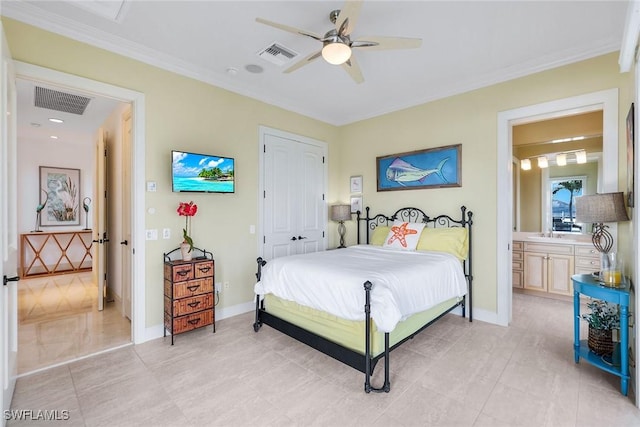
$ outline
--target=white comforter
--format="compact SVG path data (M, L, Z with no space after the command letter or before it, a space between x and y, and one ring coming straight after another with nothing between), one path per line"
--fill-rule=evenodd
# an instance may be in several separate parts
M261 295L271 293L278 297L333 314L338 317L350 320L364 320L365 293L363 283L368 280L373 284L371 295L371 315L379 330L386 332L392 331L398 322L413 314L430 308L448 299L465 295L467 288L461 263L455 256L441 252L421 252L393 250L374 246L358 245L342 249L277 258L269 261L262 269L261 279L254 288L256 294Z

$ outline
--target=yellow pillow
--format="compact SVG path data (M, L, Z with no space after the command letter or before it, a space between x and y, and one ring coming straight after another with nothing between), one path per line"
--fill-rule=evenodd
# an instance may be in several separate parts
M370 243L371 245L382 246L390 230L390 227L384 226L379 226L374 229L372 234L370 238Z
M417 250L426 251L438 251L450 253L462 260L466 259L468 252L468 233L467 229L462 227L440 228L428 228L424 227L417 245Z

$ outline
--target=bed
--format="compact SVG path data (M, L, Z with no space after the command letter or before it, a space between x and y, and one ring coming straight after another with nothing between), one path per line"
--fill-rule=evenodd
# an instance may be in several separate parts
M256 299L254 331L258 332L264 323L364 373L365 377L365 392L390 392L389 374L390 352L457 307L461 307L462 315L472 321L472 213L462 206L459 220L446 215L429 216L419 208L401 208L391 215L378 214L371 217L368 206L363 214L357 213L357 245L346 248L278 258L268 261L258 257L255 289ZM381 387L372 387L371 380L374 368L384 358L384 381Z

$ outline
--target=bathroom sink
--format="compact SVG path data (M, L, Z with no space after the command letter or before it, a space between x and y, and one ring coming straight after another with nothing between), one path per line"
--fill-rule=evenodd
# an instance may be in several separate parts
M528 239L541 242L550 243L574 243L578 241L570 238L562 237L534 236L528 236L527 239Z

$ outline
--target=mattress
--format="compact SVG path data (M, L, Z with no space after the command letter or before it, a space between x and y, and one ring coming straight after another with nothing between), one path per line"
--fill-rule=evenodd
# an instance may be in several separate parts
M467 285L461 263L454 255L441 252L401 251L366 245L358 245L343 249L282 257L271 260L262 268L261 279L254 288L257 295L272 294L282 299L334 315L345 320L364 321L364 281L370 281L373 285L371 296L371 316L380 331L389 332L394 330L399 322L450 299L463 297L467 291Z
M359 353L365 354L365 321L350 321L331 314L279 298L271 294L267 294L264 301L265 305L265 311L279 318L301 327L306 330ZM395 329L389 335L391 347L414 333L428 323L449 310L464 298L454 297L438 304L431 308L422 312L414 314L397 324ZM372 322L371 335L371 356L374 357L384 352L384 333L378 330L374 322Z

